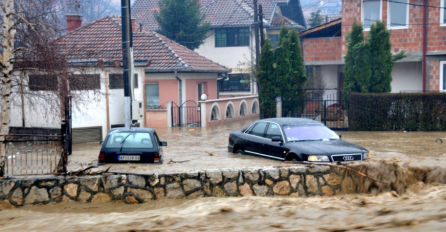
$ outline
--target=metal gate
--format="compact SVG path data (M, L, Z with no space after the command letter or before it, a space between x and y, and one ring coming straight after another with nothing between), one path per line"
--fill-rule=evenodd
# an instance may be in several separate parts
M201 127L201 110L200 105L195 102L196 101L188 100L179 106L174 102L172 102L171 113L172 127Z
M305 93L302 99L297 101L304 106L299 117L312 119L324 123L328 127L334 130L348 130L348 112L346 108L348 102L344 100L343 93L343 89L304 89Z

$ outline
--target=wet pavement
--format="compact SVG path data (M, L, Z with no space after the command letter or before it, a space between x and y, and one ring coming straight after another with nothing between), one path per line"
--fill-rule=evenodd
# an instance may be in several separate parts
M240 129L250 124L254 120L246 120L209 128L162 128L156 129L160 139L168 142L168 146L164 148L164 161L163 165L139 164L118 164L102 166L98 169L105 169L111 166L110 171L117 172L148 172L152 173L167 172L173 172L222 168L258 167L271 166L287 166L291 165L279 161L253 156L233 154L227 151L228 136L231 131ZM343 140L361 145L372 152L372 162L382 160L391 160L405 164L421 166L439 166L446 164L446 132L368 132L338 131ZM73 154L69 157L68 170L78 170L96 164L101 144L96 143L75 144ZM207 152L217 155L212 157ZM444 142L442 143L438 139L439 138Z

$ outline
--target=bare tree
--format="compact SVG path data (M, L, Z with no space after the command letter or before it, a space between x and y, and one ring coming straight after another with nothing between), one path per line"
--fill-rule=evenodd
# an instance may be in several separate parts
M70 14L77 14L82 16L84 22L87 23L92 22L100 18L104 17L108 15L120 15L121 11L120 5L116 1L104 0L60 0L61 12L60 10L59 16L61 19L65 17L65 15Z

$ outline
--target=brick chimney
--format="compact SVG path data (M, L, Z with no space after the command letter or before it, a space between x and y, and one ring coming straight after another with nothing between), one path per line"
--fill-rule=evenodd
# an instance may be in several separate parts
M137 30L136 25L136 19L135 18L131 18L131 20L132 32L135 32Z
M67 24L67 28L68 32L70 32L76 29L81 27L82 25L82 20L81 15L77 15L73 14L71 15L67 15L66 18Z

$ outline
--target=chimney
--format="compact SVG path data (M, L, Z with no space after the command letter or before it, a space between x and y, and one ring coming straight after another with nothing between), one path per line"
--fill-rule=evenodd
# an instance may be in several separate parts
M137 30L136 25L136 19L135 18L131 18L131 20L132 32L135 32Z
M66 18L67 24L67 28L68 32L70 32L76 29L81 27L82 26L82 22L81 15L71 14L73 15L67 15Z

